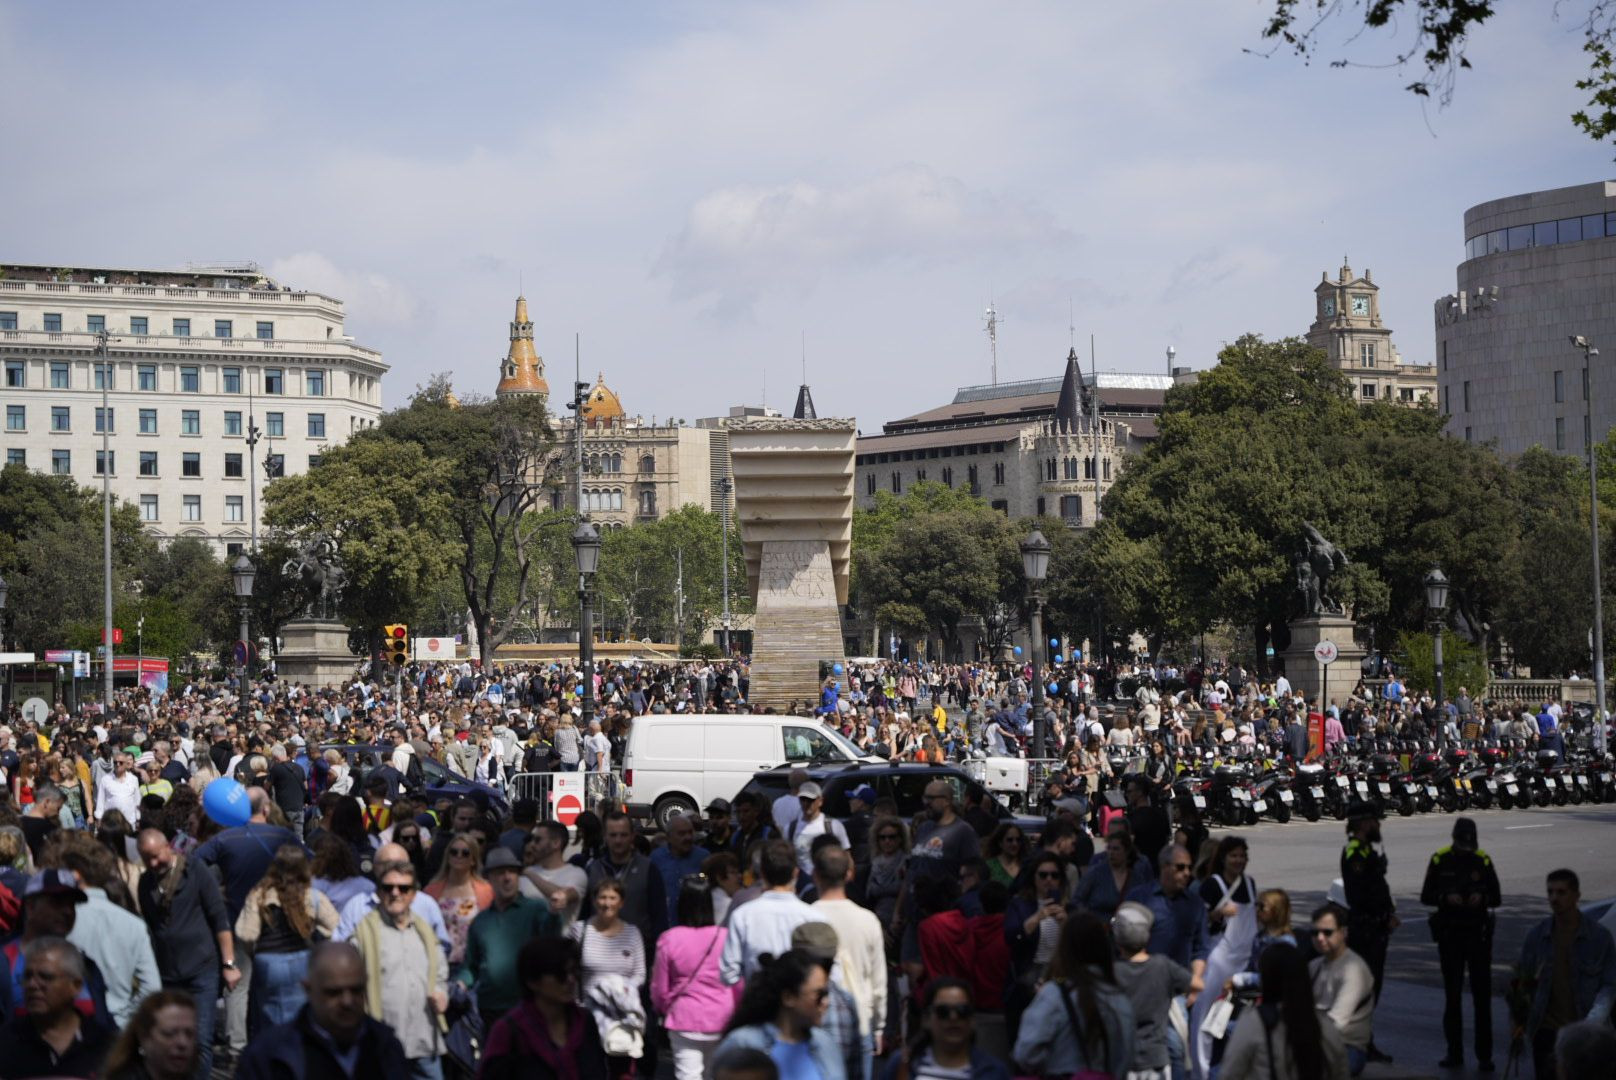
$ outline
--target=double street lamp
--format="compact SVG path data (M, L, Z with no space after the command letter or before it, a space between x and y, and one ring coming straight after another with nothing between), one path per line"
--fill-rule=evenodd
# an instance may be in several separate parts
M1045 720L1045 696L1041 658L1043 645L1042 612L1043 601L1042 588L1049 566L1051 545L1037 528L1020 545L1028 600L1033 672L1032 702L1033 712L1033 757L1041 759L1047 756L1047 726Z
M1439 726L1437 740L1440 746L1446 742L1447 719L1446 715L1443 655L1443 630L1450 583L1439 567L1433 566L1423 580L1428 618L1433 632L1433 652L1435 675L1435 694Z
M586 734L593 717L593 664L594 658L591 601L592 583L598 567L601 544L598 532L594 526L586 522L578 526L571 537L579 579L578 591L580 607L579 637L581 722Z
M1572 346L1582 351L1584 359L1585 439L1588 456L1590 488L1590 520L1592 567L1593 620L1592 632L1596 712L1594 735L1594 749L1601 755L1605 754L1607 723L1606 712L1601 571L1598 512L1599 506L1596 443L1593 421L1593 359L1599 356L1599 351L1585 335L1572 335L1569 340Z
M0 576L0 651L3 651L4 631L3 621L9 587L4 578ZM0 694L0 707L4 707L5 701L4 694ZM8 669L7 681L9 684L9 666Z
M238 672L238 718L244 730L248 722L248 698L247 671L251 653L250 634L250 605L253 594L255 575L254 564L247 554L241 553L235 560L231 569L233 587L238 606L239 630L240 639L237 646Z

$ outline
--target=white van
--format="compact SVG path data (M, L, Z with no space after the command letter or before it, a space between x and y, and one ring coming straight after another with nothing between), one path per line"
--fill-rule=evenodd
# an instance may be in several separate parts
M849 739L814 718L755 714L648 714L634 718L625 750L623 772L629 803L650 806L654 821L661 827L675 814L697 812L715 798L733 799L757 772L783 765L878 759L866 757Z

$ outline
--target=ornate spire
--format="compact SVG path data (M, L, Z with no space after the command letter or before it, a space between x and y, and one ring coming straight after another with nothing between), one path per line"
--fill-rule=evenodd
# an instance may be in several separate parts
M549 388L543 373L543 362L536 352L533 343L533 325L529 317L525 296L519 296L516 301L515 316L510 325L510 342L507 356L502 364L500 381L495 394L500 397L523 395L548 395Z
M809 386L805 383L800 386L793 414L793 419L817 419L817 415Z
M1081 373L1075 347L1071 347L1068 356L1055 412L1056 428L1057 432L1075 432L1079 429L1083 398Z

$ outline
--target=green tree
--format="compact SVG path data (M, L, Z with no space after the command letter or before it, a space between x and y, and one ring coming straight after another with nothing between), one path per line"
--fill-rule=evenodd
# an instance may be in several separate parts
M1274 10L1263 30L1263 37L1281 43L1310 62L1322 48L1321 34L1336 18L1357 19L1348 10L1361 8L1362 29L1353 28L1346 39L1353 42L1365 31L1379 31L1391 27L1404 34L1403 43L1394 50L1389 62L1372 65L1402 69L1413 63L1421 66L1424 73L1405 88L1424 99L1434 96L1444 105L1452 99L1459 71L1472 67L1466 55L1473 36L1497 10L1491 0L1365 0L1361 4L1347 5L1335 0L1270 0ZM1605 0L1584 0L1581 4L1544 6L1557 20L1569 13L1583 36L1590 72L1574 85L1591 95L1587 107L1570 115L1574 125L1598 143L1616 137L1616 6ZM1351 60L1333 59L1330 67L1359 66Z

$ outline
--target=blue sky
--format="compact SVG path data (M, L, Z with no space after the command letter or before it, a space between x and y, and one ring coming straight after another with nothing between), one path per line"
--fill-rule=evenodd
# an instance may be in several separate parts
M809 379L822 414L856 415L863 429L948 400L955 386L989 379L982 310L993 297L1001 313L1000 378L1058 374L1073 322L1081 354L1094 333L1101 369L1163 371L1167 345L1197 368L1240 333L1299 334L1311 319L1313 285L1345 255L1382 285L1382 311L1406 360L1431 360L1431 301L1452 289L1466 206L1495 197L1616 176L1609 151L1572 129L1581 38L1544 5L1506 5L1475 42L1451 107L1424 105L1400 88L1419 73L1327 66L1338 55L1376 63L1395 52L1397 32L1348 42L1344 24L1310 67L1287 54L1258 58L1263 0L979 4L937 3L410 4L149 5L0 3L0 60L13 102L0 120L0 198L8 210L0 261L160 266L251 258L291 285L328 291L348 302L348 330L394 365L383 392L391 407L434 372L451 371L459 391L491 391L520 277L553 387L565 391L577 330L587 375L602 370L632 413L693 419L744 401L790 407L806 334Z

